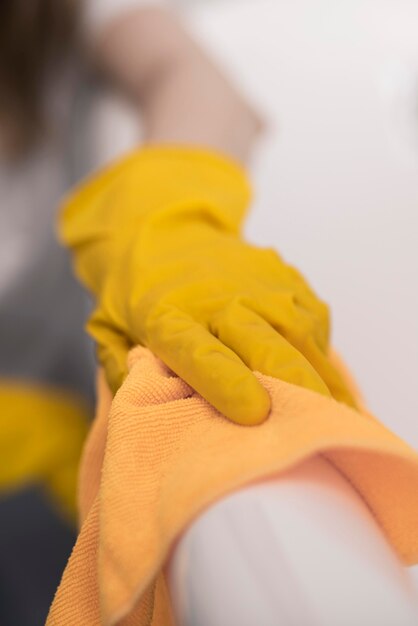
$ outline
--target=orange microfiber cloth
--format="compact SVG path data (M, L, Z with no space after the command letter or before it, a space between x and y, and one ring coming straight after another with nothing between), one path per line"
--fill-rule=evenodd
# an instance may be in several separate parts
M50 611L47 626L91 626L119 624L125 626L169 626L173 623L163 569L164 563L177 537L196 515L217 499L251 482L278 474L314 454L321 454L343 473L364 499L405 566L418 563L418 454L365 410L356 411L337 401L295 385L255 373L271 396L272 408L269 419L258 427L239 426L227 420L145 348L137 348L130 354L129 375L112 402L103 380L99 381L100 398L97 416L85 448L80 480L81 532ZM346 372L347 383L353 387Z

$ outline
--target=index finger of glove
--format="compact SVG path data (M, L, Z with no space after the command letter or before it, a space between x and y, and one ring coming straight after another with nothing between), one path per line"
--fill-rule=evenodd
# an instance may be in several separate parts
M265 420L270 408L270 398L268 393L236 353L211 334L208 330L180 311L174 308L168 308L147 325L147 346L177 374L231 421L244 425L256 425Z

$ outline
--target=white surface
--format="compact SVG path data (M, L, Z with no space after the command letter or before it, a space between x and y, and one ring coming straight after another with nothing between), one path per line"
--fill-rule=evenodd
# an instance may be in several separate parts
M168 581L178 626L378 626L415 626L418 622L418 594L413 590L409 576L387 543L369 510L348 482L323 458L315 457L271 481L247 488L219 501L192 524L178 543L168 569Z

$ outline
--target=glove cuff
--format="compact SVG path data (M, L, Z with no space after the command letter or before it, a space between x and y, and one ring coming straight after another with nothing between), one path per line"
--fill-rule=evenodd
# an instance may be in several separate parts
M236 234L240 231L251 197L251 190L248 178L243 168L230 158L212 151L200 148L169 146L149 146L133 152L88 180L64 201L59 222L59 238L76 253L76 268L81 280L97 293L105 266L111 256L112 245L116 242L122 243L150 219L157 220L167 215L172 217L189 215L213 223L222 230Z

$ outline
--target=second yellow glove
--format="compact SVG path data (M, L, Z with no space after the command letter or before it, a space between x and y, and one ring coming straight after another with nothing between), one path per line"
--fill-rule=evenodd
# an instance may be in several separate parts
M16 491L32 484L39 484L46 488L58 508L74 524L77 518L76 491L79 462L83 444L88 431L89 417L87 411L82 402L69 393L40 386L0 380L0 492L4 493Z

